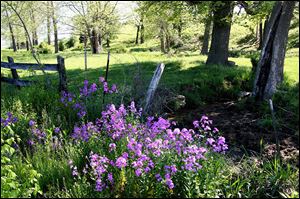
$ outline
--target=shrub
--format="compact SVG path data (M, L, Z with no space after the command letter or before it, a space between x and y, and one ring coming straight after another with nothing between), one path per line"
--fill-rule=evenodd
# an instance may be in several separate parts
M128 52L128 49L124 46L116 46L118 47L114 47L110 49L111 52L118 53L124 53Z
M82 43L77 43L73 49L71 50L74 51L82 51L84 48L84 44Z
M69 38L65 44L66 48L70 48L74 47L76 42L76 38L73 36Z
M60 40L58 45L59 49L59 51L64 51L65 49L65 45L63 41L61 40Z
M53 48L50 44L49 46L46 42L41 42L38 47L37 49L39 53L44 54L48 54L53 53Z

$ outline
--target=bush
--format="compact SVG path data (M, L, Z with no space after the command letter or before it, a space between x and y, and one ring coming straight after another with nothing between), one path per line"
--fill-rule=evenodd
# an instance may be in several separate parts
M76 38L73 36L69 38L65 44L66 48L70 48L74 47L76 42Z
M116 46L118 47L114 47L110 49L111 52L118 53L124 53L128 52L128 49L124 46Z
M59 46L59 51L64 51L65 49L65 45L63 41L61 41L63 40L59 41L58 48Z
M82 51L84 48L84 44L83 43L79 43L75 45L75 47L70 51Z
M42 54L48 54L53 53L53 48L52 46L47 44L46 42L43 42L39 44L37 48L38 52Z

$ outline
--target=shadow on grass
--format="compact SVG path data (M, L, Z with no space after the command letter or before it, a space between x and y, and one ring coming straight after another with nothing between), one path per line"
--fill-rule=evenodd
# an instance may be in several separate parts
M186 69L181 61L167 61L165 64L165 69L159 86L173 89L178 93L186 96L188 106L198 106L204 103L226 99L236 99L240 91L242 90L251 91L251 86L249 82L250 75L250 71L242 67L233 67L233 68L211 65L213 66L207 66L201 61L196 61L198 66ZM156 68L158 63L149 61L130 64L114 64L110 65L108 76L108 81L109 85L115 83L121 88L129 88L128 96L133 96L135 84L141 84L139 89L144 89L146 91ZM78 92L79 88L83 86L84 79L97 83L100 76L105 76L105 68L101 67L97 68L89 69L87 71L76 69L67 70L67 75L68 89L72 92ZM52 90L47 92L57 92L58 84L58 73L47 74L53 83ZM37 75L33 78L28 77L24 79L40 80L38 82L43 82L44 76L42 75ZM23 91L29 88L21 88L22 92ZM42 84L38 87L43 88ZM129 99L133 101L138 99Z

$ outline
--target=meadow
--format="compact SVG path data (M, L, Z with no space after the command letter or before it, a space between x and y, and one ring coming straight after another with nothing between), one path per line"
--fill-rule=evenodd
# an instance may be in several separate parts
M153 39L138 47L131 43L133 38L122 35L113 42L110 49L111 54L107 82L98 77L104 77L107 60L107 49L95 56L88 50L88 70L84 71L84 55L82 50L68 49L57 54L39 54L42 63L55 63L58 54L65 58L68 84L68 93L58 93L57 87L58 81L57 73L49 73L45 76L40 72L17 70L21 78L39 81L35 85L19 89L1 82L1 197L182 197L299 197L299 153L287 159L269 155L265 149L275 143L274 139L266 140L260 139L258 131L252 130L256 137L257 150L247 150L239 140L230 140L220 120L215 127L214 120L198 111L200 106L206 108L213 103L235 101L237 110L251 110L259 116L257 125L263 126L269 132L273 132L272 118L267 103L263 103L258 107L249 99L239 99L241 91L252 92L252 66L249 56L229 57L238 66L228 67L213 65L205 66L206 56L200 55L198 51L188 51L165 54L151 49L158 44ZM285 80L280 89L284 94L278 93L273 97L279 129L288 136L282 135L282 140L290 136L297 137L292 144L299 140L299 64L298 49L293 48L287 51L284 68ZM139 108L143 108L145 95L155 69L160 62L166 65L155 98L157 105L153 105L153 117L143 115ZM7 61L7 56L13 57L15 62L35 63L30 53L24 50L15 51L4 49L1 52L1 61ZM172 103L172 96L185 95L186 105L178 107ZM1 69L1 74L5 76L11 75L9 70ZM194 112L196 116L181 115L183 111ZM45 78L51 78L52 86L46 86ZM179 116L187 118L176 121ZM103 93L107 93L103 104Z

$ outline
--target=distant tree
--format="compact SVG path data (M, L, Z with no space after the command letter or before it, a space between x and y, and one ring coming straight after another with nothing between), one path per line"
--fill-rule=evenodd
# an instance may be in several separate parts
M56 9L54 2L52 1L50 1L50 6L52 19L53 27L54 37L54 41L55 53L58 53L59 49L58 35L57 20L56 14L55 11L55 7Z
M74 31L80 32L77 34L83 33L87 35L90 41L92 52L94 54L99 54L102 48L103 41L104 39L109 40L112 34L115 34L116 28L119 24L118 20L118 16L116 14L116 8L117 2L113 2L105 1L107 2L99 1L82 1L78 2L74 1L69 1L64 4L76 15L73 17L74 27Z

